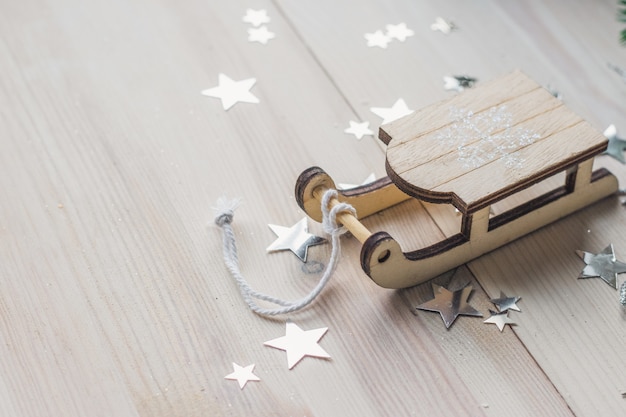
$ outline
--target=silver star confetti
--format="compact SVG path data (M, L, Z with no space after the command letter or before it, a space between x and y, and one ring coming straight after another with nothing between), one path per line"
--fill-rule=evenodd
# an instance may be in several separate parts
M443 76L444 86L444 90L452 90L460 92L467 88L472 87L477 80L476 78L465 76Z
M256 27L270 22L270 18L267 15L267 11L263 9L259 10L247 9L246 13L242 19L243 22L251 24Z
M497 307L500 312L504 312L508 310L514 310L520 312L520 310L516 303L522 298L520 297L507 297L501 290L500 297L496 299L489 300Z
M302 359L306 356L322 358L330 358L330 356L318 343L327 331L327 327L304 331L293 322L287 320L286 327L286 332L285 336L265 342L263 345L286 351L287 356L288 368L291 369Z
M390 108L373 107L369 110L383 119L382 124L386 124L394 121L409 114L413 113L413 110L409 109L406 104L404 100L401 98L394 103L394 105Z
M291 227L286 227L270 224L268 226L278 237L271 245L267 247L267 252L286 250L290 250L300 259L304 262L306 262L308 250L309 246L317 245L326 242L326 239L308 233L307 219L306 217Z
M626 71L616 65L609 63L607 63L608 67L614 71L621 77L624 82L626 82Z
M241 390L243 389L247 382L252 381L260 381L260 378L253 373L253 370L255 366L254 364L244 367L242 367L237 364L233 362L232 364L233 366L234 372L230 374L225 376L224 378L230 380L237 380Z
M259 103L259 99L249 91L256 82L256 78L251 78L239 81L235 81L224 74L220 73L218 77L218 86L204 90L201 93L206 96L220 99L224 110L228 110L229 109L238 102Z
M482 314L468 304L467 300L472 290L471 285L453 292L436 284L432 284L435 298L416 307L418 309L435 312L439 312L447 329L448 329L459 315L464 315L482 317Z
M457 29L456 25L452 22L447 21L441 17L437 17L434 23L430 26L431 30L436 31L440 31L445 34L450 34L453 30Z
M258 42L262 44L267 44L269 40L275 38L275 34L268 30L267 26L262 26L258 28L248 28L248 40L251 42Z
M396 25L390 24L386 25L386 35L388 38L397 40L401 42L405 42L406 38L414 35L414 31L408 28L405 23L400 23Z
M603 153L611 156L619 161L623 164L626 164L626 160L624 157L624 150L626 150L626 141L619 138L618 139L616 126L612 124L606 128L604 132L604 135L609 141L607 148L607 150Z
M382 32L382 30L378 30L373 33L366 33L364 36L367 41L367 47L378 47L386 49L388 45L391 40L387 35Z
M360 140L364 135L373 135L373 131L369 129L369 122L364 122L358 123L360 122L349 121L350 126L343 131L348 134L353 134L356 138Z
M354 188L368 184L375 181L376 177L374 173L372 173L359 185L355 184L351 184L341 183L337 184L339 190L344 190L350 189Z
M485 320L484 319L484 323L495 324L501 332L502 332L506 324L511 325L516 324L513 320L508 317L508 311L496 312L489 309L490 315L491 313L490 317Z
M598 277L605 281L609 285L616 289L617 289L617 274L626 272L626 264L616 260L612 243L599 254L594 254L589 252L578 250L576 252L586 264L584 268L581 272L578 278L582 279Z

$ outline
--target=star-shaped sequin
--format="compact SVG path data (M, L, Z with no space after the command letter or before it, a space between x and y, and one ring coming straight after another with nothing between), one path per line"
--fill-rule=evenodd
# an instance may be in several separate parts
M430 26L431 30L435 31L439 31L445 34L449 34L454 30L456 29L455 23L447 21L441 17L437 17L434 23Z
M267 44L269 40L275 38L275 34L268 30L267 26L262 26L258 28L248 28L248 40L251 42L258 42L262 44Z
M578 278L583 279L587 278L598 277L617 290L617 274L626 272L626 264L616 260L612 243L599 254L594 254L589 252L578 250L576 252L586 264L584 268L581 272Z
M267 11L263 9L259 10L247 9L245 14L242 19L243 22L251 24L256 27L270 22L270 19L267 14Z
M383 119L382 124L386 124L394 121L409 114L413 113L413 110L409 109L404 100L401 98L394 103L394 105L390 108L373 107L369 110Z
M234 105L239 102L255 103L259 103L259 99L249 91L256 82L256 78L251 78L239 81L235 81L224 74L220 73L218 77L218 86L203 90L201 93L206 96L220 99L224 110L228 110Z
M453 292L437 284L433 284L433 290L435 298L418 306L417 309L436 312L440 313L446 327L448 329L459 315L464 315L482 317L482 314L472 307L467 301L468 297L472 291L472 286L467 286Z
M243 389L247 382L252 381L260 381L260 378L253 373L253 370L255 366L254 364L244 367L242 367L237 364L233 362L232 364L233 366L234 372L230 374L225 376L224 378L230 380L237 380L241 390Z
M351 189L354 188L368 184L373 182L377 179L374 173L371 173L361 184L356 184L338 183L337 185L338 189L343 190Z
M290 250L300 259L304 262L306 262L308 250L309 246L317 245L326 242L326 239L308 233L307 219L306 217L291 227L287 227L270 224L268 226L278 237L271 245L267 247L267 252L286 250Z
M286 332L285 336L265 342L263 345L286 351L287 356L288 368L291 369L302 359L306 356L322 358L330 358L330 356L318 343L327 331L327 327L304 331L293 322L287 320L286 327Z
M624 150L626 150L626 141L618 138L617 134L617 130L615 125L611 124L604 132L604 136L608 139L609 143L608 144L607 149L604 153L611 156L619 161L623 164L626 164L626 160L624 157Z
M444 86L444 90L452 90L460 92L467 88L472 87L477 80L476 78L465 76L443 76Z
M502 333L505 325L512 325L516 323L508 317L508 311L496 312L489 309L490 317L485 320L484 319L484 323L495 324Z
M489 300L496 306L500 312L504 312L508 310L514 310L519 312L521 311L516 303L522 298L520 297L507 297L501 290L500 297L495 299Z
M343 131L346 133L355 135L357 139L361 139L365 135L373 135L373 131L369 129L369 122L364 122L358 123L360 122L349 121L350 126Z
M391 40L386 34L384 34L382 30L378 30L373 33L366 33L364 36L367 41L367 47L378 47L386 49L388 45Z
M406 38L414 35L414 31L408 28L405 23L400 23L396 25L390 24L386 25L386 35L388 38L397 40L403 42L407 39Z

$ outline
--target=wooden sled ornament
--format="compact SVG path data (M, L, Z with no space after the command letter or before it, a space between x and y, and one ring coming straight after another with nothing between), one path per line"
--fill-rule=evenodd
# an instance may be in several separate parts
M386 145L386 169L388 176L368 185L338 192L338 199L355 207L358 218L346 213L339 214L338 219L362 244L361 265L365 273L380 286L388 288L404 288L426 281L586 206L615 192L618 188L617 180L606 168L592 171L594 157L607 148L607 139L548 92L521 72L517 71L380 127L379 137ZM451 203L462 215L460 232L428 247L405 253L393 237L384 231L372 233L358 220L406 200L412 197L431 203ZM496 109L506 109L511 118L507 130L511 135L535 132L535 139L528 143L498 144L479 136L464 144L469 151L479 146L492 157L471 161L471 167L459 155L458 147L443 139L455 133L449 111L454 108L472 111L464 114L476 120L483 120ZM325 191L336 188L332 178L317 166L304 171L298 178L295 189L296 199L301 208L314 220L321 222L320 200ZM562 186L491 218L490 205L564 170L565 182ZM511 157L523 162L514 167L506 166ZM506 146L506 153L495 152L502 146ZM491 139L499 133L490 129ZM502 139L505 127L498 127Z

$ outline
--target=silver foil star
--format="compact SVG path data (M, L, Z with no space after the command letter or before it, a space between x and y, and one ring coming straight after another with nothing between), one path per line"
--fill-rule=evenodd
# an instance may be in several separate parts
M495 305L496 305L499 311L502 312L509 310L521 311L516 304L522 297L507 297L501 290L500 294L500 298L489 300Z
M267 252L286 250L290 250L300 259L304 262L306 262L308 250L309 246L317 245L326 242L326 239L308 233L307 219L306 217L291 227L286 227L270 224L268 226L278 237L271 245L267 247Z
M450 33L454 30L457 29L455 24L452 22L447 21L441 17L437 17L434 23L430 26L431 30L436 31L440 31L446 35Z
M469 296L472 291L472 286L470 285L458 290L452 292L445 288L436 284L432 284L435 298L418 306L417 309L436 312L439 312L447 329L450 327L456 318L460 315L464 315L482 317L482 314L472 307L467 301Z
M619 138L618 139L616 126L612 124L606 128L603 134L609 141L607 148L607 150L603 153L611 156L619 161L623 164L626 164L626 160L624 157L624 150L626 150L626 141Z
M369 110L383 119L382 124L386 124L394 121L409 114L413 113L413 110L409 109L404 100L401 98L395 102L391 108L387 108L373 107Z
M234 372L230 374L225 376L224 378L230 380L237 380L241 390L242 390L248 381L260 381L260 378L253 373L253 370L255 366L254 364L244 367L242 367L237 364L233 362L232 364L233 366Z
M626 272L626 264L616 260L612 243L599 254L595 254L579 250L576 251L586 265L579 275L579 279L598 277L605 281L609 285L616 289L617 289L617 274Z
M486 323L495 324L502 333L505 325L507 324L511 325L516 323L508 317L508 311L496 312L489 309L490 317L483 321Z
M466 76L443 76L444 86L444 90L454 90L460 92L467 88L471 88L478 79L472 77Z
M224 74L220 73L218 77L218 86L207 89L202 91L201 94L206 96L220 99L224 110L227 110L238 102L259 103L259 99L249 91L256 82L256 78L251 78L240 81L235 81Z
M286 332L285 336L265 342L263 345L286 351L287 356L288 368L291 369L302 359L306 356L322 358L330 358L330 355L317 343L327 331L327 327L304 331L292 321L286 321Z

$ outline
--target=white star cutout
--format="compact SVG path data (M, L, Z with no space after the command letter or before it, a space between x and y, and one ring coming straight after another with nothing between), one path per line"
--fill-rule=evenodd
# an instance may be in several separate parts
M491 315L488 319L484 320L484 323L495 324L501 332L502 332L506 324L512 325L516 323L508 317L508 310L501 312L496 312L489 310Z
M382 118L383 118L382 124L386 124L396 120L414 112L408 108L404 100L400 97L394 104L391 108L383 108L375 107L369 108L372 112Z
M359 185L355 184L351 184L341 183L337 184L339 190L345 190L350 189L369 184L375 181L376 177L374 173L372 173Z
M454 23L446 21L446 20L440 17L437 17L435 22L430 26L431 30L436 31L440 31L445 34L448 34L452 32L456 27Z
M307 218L305 217L293 226L291 228L270 224L268 226L278 237L271 245L266 248L268 252L284 250L290 250L300 259L306 263L308 248L310 246L317 245L325 242L327 240L309 233L308 234Z
M259 99L249 91L256 82L256 78L251 78L239 81L235 81L220 72L218 79L218 86L207 89L202 91L201 94L207 96L221 99L224 110L227 110L235 104L239 102L255 103L259 103Z
M355 135L357 139L361 139L365 135L373 135L373 131L369 129L369 122L362 122L360 123L352 121L349 121L350 127L345 129L344 132L346 133Z
M256 27L266 23L270 23L270 19L267 15L267 11L263 9L259 10L247 9L246 14L242 19L243 22L249 23Z
M408 29L405 23L400 23L396 25L390 24L386 25L386 36L391 39L395 39L404 42L408 36L414 36L414 30Z
M388 47L388 43L392 40L380 30L375 31L377 32L371 33L366 33L364 36L367 41L367 47L379 47L385 49Z
M241 390L242 390L248 381L260 381L259 377L253 374L254 364L244 367L242 367L237 364L233 362L232 364L233 366L234 372L224 377L225 379L232 380L237 380Z
M317 343L329 329L326 327L305 331L292 322L287 320L286 325L286 335L266 342L263 345L286 351L287 355L288 368L291 369L302 359L306 356L322 358L330 358L330 355Z
M258 42L263 44L267 44L269 40L275 38L275 34L268 30L267 26L262 26L258 28L248 28L248 40L251 42Z

